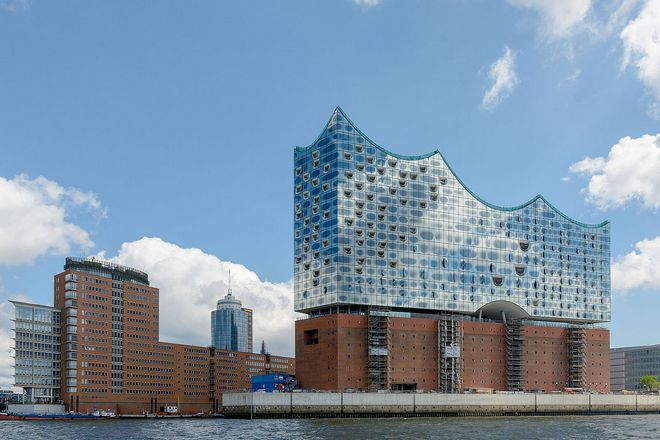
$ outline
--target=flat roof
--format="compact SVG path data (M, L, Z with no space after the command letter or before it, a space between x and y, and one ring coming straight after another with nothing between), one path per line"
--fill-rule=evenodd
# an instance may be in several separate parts
M660 344L654 344L650 345L633 346L625 347L615 347L611 348L611 351L628 351L646 349L660 349Z
M59 311L62 309L51 306L33 303L23 302L25 301L11 300L11 299L8 301L16 305L21 305L35 307L52 310Z

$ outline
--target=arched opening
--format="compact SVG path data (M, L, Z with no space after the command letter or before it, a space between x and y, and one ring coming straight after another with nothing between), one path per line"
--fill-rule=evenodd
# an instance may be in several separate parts
M504 300L498 300L487 303L474 313L480 317L497 320L503 320L503 315L508 319L517 319L530 318L530 315L520 306L512 302Z

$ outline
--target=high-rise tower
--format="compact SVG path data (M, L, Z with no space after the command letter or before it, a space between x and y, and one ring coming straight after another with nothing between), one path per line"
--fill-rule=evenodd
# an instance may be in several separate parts
M62 311L61 318L62 366L61 370L62 398L69 408L78 408L80 399L84 401L102 396L106 399L120 397L126 394L127 379L136 368L143 365L143 361L135 356L134 343L150 344L159 340L159 290L151 286L147 274L139 270L99 260L67 257L63 271L54 277L54 305Z
M227 294L224 298L217 301L217 309L211 312L211 322L212 346L219 349L252 352L252 310L242 307L241 301L235 298L232 293L231 284L231 272L230 270Z

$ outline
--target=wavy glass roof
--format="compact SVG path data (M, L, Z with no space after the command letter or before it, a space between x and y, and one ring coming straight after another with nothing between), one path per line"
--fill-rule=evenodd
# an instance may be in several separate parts
M438 155L447 166L452 174L471 195L480 202L488 207L502 211L515 211L526 207L532 204L538 200L542 201L563 218L573 223L584 227L593 228L598 228L610 223L606 220L597 224L589 224L581 222L567 215L553 205L542 195L538 194L526 202L512 207L505 207L493 204L481 198L468 187L460 178L438 149L422 155L404 155L393 152L381 146L366 135L358 128L339 106L337 106L323 131L319 135L316 140L306 147L295 147L296 152L305 152L316 146L318 142L325 134L332 122L339 113L353 128L357 132L368 141L372 145L387 155L403 160L418 160L427 158Z
M381 306L401 310L426 310L497 315L497 310L511 314L513 304L533 319L590 322L610 320L610 243L608 222L592 225L579 222L565 215L539 195L518 206L502 207L486 202L471 191L457 176L437 150L424 155L406 156L391 152L368 139L338 107L323 131L310 146L295 149L294 203L295 255L294 279L295 309L302 312L313 312L340 305Z

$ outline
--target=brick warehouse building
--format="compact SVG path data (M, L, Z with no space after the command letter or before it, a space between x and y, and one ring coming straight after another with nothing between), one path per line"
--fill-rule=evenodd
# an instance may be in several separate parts
M442 390L449 392L475 388L509 389L507 349L507 325L495 322L456 321L461 348L459 365L453 371L454 376L442 374L442 368L448 368L438 356L439 336L442 340L442 320L435 318L408 318L388 317L388 330L389 370L387 379L391 389L412 389L428 391ZM305 388L323 390L369 390L369 368L368 315L338 313L326 316L298 321L296 327L296 361L298 382ZM569 385L569 328L532 325L525 325L521 327L523 340L517 369L522 373L520 389L550 391L559 390ZM586 379L582 386L596 392L609 392L609 333L606 329L585 329L585 359ZM310 333L315 334L316 342L310 342Z
M292 358L159 341L159 290L149 284L148 275L135 269L97 260L67 258L63 272L54 276L54 313L44 313L44 306L15 302L15 384L27 390L42 389L44 383L59 385L59 390L47 393L61 399L67 410L84 412L96 409L111 409L122 414L136 414L161 411L164 406L177 406L180 413L219 411L223 392L251 389L251 375L272 372L295 374L295 364ZM48 368L36 368L37 363L49 362ZM48 338L49 344L40 343Z
M610 242L608 222L590 226L571 219L539 196L518 207L502 208L481 200L462 183L438 151L422 156L402 156L390 152L372 142L337 108L320 136L309 147L296 148L294 161L295 309L308 317L296 322L296 371L299 384L304 388L330 390L416 390L458 392L471 388L554 391L569 387L605 392L610 390L609 331L599 326L610 320Z

